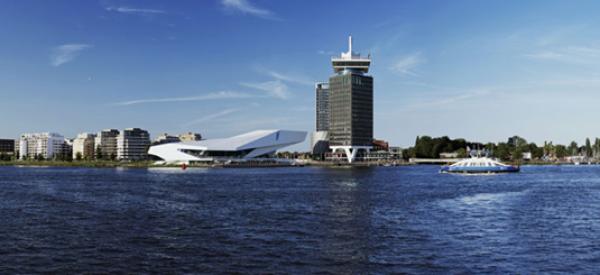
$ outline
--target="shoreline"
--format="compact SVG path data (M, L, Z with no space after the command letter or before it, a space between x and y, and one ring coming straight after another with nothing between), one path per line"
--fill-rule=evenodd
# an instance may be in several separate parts
M65 161L0 161L0 167L4 166L23 167L69 167L92 168L181 168L181 165L157 165L151 162L144 161L142 162L127 162L105 161L97 162L93 161L75 161L71 162ZM259 165L255 164L241 165L207 164L194 164L186 166L186 168L271 168L294 167L310 167L333 168L341 169L346 168L390 167L410 166L425 165L442 166L442 164L415 164L406 162L394 163L363 163L359 162L350 164L347 163L335 162L309 161L301 165ZM571 163L564 162L558 163L536 162L518 164L518 166L582 166L599 165L600 163L582 163L578 165Z

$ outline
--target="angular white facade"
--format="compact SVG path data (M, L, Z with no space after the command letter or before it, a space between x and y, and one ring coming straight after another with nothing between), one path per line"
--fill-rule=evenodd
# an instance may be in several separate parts
M198 141L173 143L163 144L150 147L148 154L161 158L165 163L172 164L177 164L195 162L226 161L232 159L239 159L244 160L274 154L277 150L287 146L299 143L304 141L307 133L302 131L274 130L259 130L228 138L216 139L210 139Z

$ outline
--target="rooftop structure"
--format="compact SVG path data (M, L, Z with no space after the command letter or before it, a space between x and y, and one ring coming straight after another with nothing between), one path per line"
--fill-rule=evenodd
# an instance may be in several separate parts
M364 73L368 73L369 68L371 61L370 54L366 57L360 55L360 53L353 52L352 47L352 36L349 36L348 41L348 52L342 52L339 57L334 57L331 59L333 67L335 73L339 73L345 71L352 71Z

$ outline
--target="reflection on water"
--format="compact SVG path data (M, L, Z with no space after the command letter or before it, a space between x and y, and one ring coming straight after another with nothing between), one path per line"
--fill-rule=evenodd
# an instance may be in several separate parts
M186 173L188 174L193 173L191 174L205 173L209 172L210 168L194 167L189 167L185 169L183 169L179 167L154 167L150 168L146 168L149 173L164 174L179 174Z
M600 167L523 167L522 173L489 177L440 175L436 166L413 167L383 167L368 169L280 168L270 169L190 169L170 168L146 169L36 168L0 167L0 212L4 218L0 226L0 270L4 273L155 273L328 273L332 274L405 273L594 273L599 268L600 248Z

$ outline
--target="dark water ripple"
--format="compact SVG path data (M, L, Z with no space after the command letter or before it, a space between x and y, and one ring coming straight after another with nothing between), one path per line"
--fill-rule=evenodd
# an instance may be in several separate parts
M321 274L456 273L596 273L600 268L600 166L578 167L525 167L521 174L490 176L461 176L437 174L437 166L360 169L282 168L274 169L191 169L184 171L176 169L0 168L0 273L317 273Z

